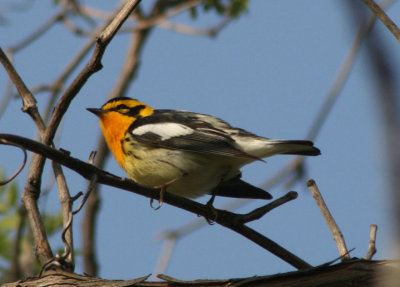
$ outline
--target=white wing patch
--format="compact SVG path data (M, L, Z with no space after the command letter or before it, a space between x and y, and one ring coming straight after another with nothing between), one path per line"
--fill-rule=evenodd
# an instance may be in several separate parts
M167 140L174 137L178 137L191 134L195 131L193 129L185 125L176 123L158 123L156 124L146 124L142 126L140 126L132 131L132 134L140 136L141 135L148 133L152 133L157 135L161 137L161 140Z

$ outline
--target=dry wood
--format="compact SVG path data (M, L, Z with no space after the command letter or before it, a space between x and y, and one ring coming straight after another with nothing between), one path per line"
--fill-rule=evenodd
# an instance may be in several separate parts
M335 241L340 255L343 260L347 260L350 259L349 251L346 246L344 238L338 226L332 216L324 201L320 192L314 180L308 180L307 185L311 193L322 213L328 225L332 235Z
M319 286L330 287L365 287L386 286L387 280L386 273L395 272L400 272L400 261L378 261L356 260L351 260L331 266L316 267L308 270L291 272L265 276L257 276L245 278L228 279L220 280L204 280L184 281L163 275L158 276L165 281L157 282L146 282L147 276L131 280L108 280L64 272L59 272L51 271L41 278L28 278L27 280L4 284L3 287L62 286L84 286L89 287L93 286L114 287L136 286L141 287L191 286L196 287L239 286L254 287L259 286L278 287L315 287Z

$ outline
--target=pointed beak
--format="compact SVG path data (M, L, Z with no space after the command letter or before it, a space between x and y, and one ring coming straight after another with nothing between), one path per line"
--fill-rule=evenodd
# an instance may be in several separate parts
M87 108L87 110L91 112L97 116L101 116L101 114L105 113L105 111L101 109L97 108Z

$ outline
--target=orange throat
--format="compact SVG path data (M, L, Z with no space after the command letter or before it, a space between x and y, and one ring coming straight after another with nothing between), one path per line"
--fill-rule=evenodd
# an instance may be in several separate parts
M124 137L126 132L131 124L133 122L131 118L122 116L115 112L110 112L100 117L100 125L107 144L114 156L119 165L124 169L125 155L123 151L122 145L122 141Z

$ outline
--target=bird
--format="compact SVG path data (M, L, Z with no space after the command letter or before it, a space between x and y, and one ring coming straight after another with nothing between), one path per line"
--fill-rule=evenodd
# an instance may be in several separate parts
M320 150L309 140L279 140L262 137L242 129L234 127L223 120L210 115L181 110L161 109L154 109L138 100L127 97L117 97L109 100L99 108L86 108L100 119L100 126L106 142L115 159L130 179L140 185L160 190L159 206L161 206L165 192L188 198L195 198L207 194L212 195L212 200L217 196L258 199L272 199L271 194L241 179L241 167L255 161L263 161L264 158L279 154L286 154L312 156L320 155Z

